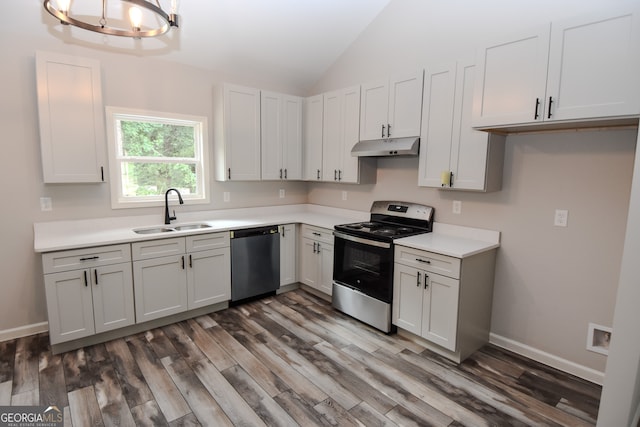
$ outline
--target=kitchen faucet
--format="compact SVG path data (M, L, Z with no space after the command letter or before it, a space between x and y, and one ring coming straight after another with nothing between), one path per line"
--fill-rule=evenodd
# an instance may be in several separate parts
M178 195L179 201L180 204L184 204L184 202L180 193L176 188L169 188L165 193L165 224L170 224L171 220L175 220L176 218L174 209L173 216L171 216L169 214L168 199L168 195L171 191L175 191Z

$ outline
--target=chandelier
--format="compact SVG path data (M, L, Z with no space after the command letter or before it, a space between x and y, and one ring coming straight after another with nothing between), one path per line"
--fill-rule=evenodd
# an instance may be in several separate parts
M107 16L107 0L91 0L101 2L101 14L97 16L75 15L70 12L71 0L56 0L57 8L52 4L52 0L44 0L44 7L46 11L59 20L61 24L75 26L87 30L109 35L134 38L153 37L164 34L172 27L178 27L179 22L177 12L176 0L171 0L171 8L168 14L162 9L158 0L154 4L149 0L116 0L123 4L129 3L129 26L123 25L123 20ZM143 15L147 18L144 26L142 22Z

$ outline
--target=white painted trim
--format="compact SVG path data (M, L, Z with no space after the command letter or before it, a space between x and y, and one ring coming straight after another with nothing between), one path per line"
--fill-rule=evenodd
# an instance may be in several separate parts
M604 380L604 373L570 361L511 339L492 333L490 333L490 343L549 366L584 379L602 386Z
M39 323L33 324L5 330L0 330L0 342L6 341L27 336L45 332L48 332L48 322L43 322Z

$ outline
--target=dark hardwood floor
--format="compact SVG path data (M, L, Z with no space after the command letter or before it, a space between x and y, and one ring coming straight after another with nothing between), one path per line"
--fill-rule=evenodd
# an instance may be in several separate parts
M46 333L0 343L0 405L55 405L64 409L65 424L77 427L105 425L181 426L194 425L278 426L313 425L369 426L416 425L458 426L593 425L596 419L601 391L600 387L490 345L459 365L449 362L407 339L397 335L387 336L331 309L329 304L301 290L291 292L121 339L58 355L52 355Z

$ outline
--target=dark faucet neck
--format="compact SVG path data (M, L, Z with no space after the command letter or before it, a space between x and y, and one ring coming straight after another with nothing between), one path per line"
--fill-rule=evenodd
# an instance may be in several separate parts
M183 198L178 190L174 188L169 188L165 193L165 224L170 224L171 220L175 220L176 218L177 217L169 215L168 195L171 191L175 191L178 196L179 200L179 204L184 204Z

